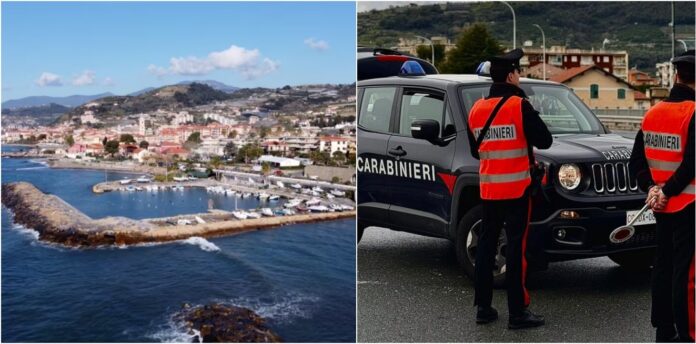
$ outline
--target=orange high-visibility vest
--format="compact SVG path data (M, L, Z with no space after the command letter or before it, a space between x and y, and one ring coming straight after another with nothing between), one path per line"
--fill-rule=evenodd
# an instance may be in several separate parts
M682 162L685 148L690 121L694 113L695 105L694 101L670 102L663 102L657 104L646 113L642 125L645 153L653 181L658 185L662 186L671 177ZM660 212L671 213L679 211L695 201L695 183L693 178L690 183L679 194L669 198L666 207Z
M528 154L528 144L523 130L522 111L522 97L511 96L499 110L488 130L484 139L479 147L480 163L479 171L480 183L480 195L482 199L491 200L501 200L521 198L526 188L531 184L530 169ZM479 99L472 108L469 115L469 128L477 139L482 129L498 103L503 98Z

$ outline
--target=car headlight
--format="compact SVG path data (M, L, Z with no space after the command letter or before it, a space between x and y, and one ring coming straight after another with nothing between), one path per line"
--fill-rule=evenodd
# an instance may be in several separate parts
M581 173L580 169L577 165L573 164L564 164L559 167L558 173L558 179L560 184L564 189L571 190L575 189L579 186L581 179Z

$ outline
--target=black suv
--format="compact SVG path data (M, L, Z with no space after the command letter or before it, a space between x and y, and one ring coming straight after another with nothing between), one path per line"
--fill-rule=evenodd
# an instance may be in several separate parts
M358 83L358 234L359 240L366 227L377 226L429 236L449 239L455 243L457 258L469 276L472 276L482 215L479 193L479 161L472 157L466 132L468 113L475 101L488 95L491 79L483 76L434 74L421 76L397 76L364 80ZM603 256L608 256L621 266L637 268L651 265L655 244L654 216L650 213L638 220L634 236L625 242L616 244L609 241L610 231L624 224L644 205L645 191L640 190L634 177L629 174L628 162L633 141L609 132L579 98L567 87L557 83L522 78L521 87L554 136L554 143L549 149L535 151L536 160L547 169L540 189L533 197L533 212L527 242L527 258L531 268L543 271L549 262ZM496 260L495 283L499 286L504 283L506 235L501 231Z

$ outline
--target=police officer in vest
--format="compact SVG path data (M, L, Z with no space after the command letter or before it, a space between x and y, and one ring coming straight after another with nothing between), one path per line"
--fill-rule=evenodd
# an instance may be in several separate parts
M694 194L695 185L694 174L694 110L695 106L694 77L694 50L690 50L672 60L676 70L675 83L668 98L652 107L645 115L641 129L637 134L630 161L630 168L642 189L649 190L646 202L650 204L655 214L657 235L657 250L652 275L652 300L651 323L656 329L656 342L685 341L694 342L694 233L695 229Z
M532 180L529 170L535 163L532 146L542 149L550 148L552 141L552 136L536 110L530 104L525 93L519 86L520 72L519 61L523 54L522 49L515 49L502 56L492 58L490 65L490 74L493 81L488 97L477 101L469 113L469 128L468 132L472 155L480 160L480 195L483 207L483 216L475 267L475 304L477 308L476 322L481 325L498 319L498 312L492 307L493 267L500 230L504 229L507 236L506 259L506 279L509 316L508 329L518 329L544 325L544 318L529 311L530 298L525 286L526 272L525 246L531 210L530 187Z

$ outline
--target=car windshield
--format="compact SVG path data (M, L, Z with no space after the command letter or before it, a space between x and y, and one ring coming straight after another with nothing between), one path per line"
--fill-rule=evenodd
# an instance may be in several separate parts
M558 86L535 84L523 84L520 85L527 95L531 104L540 114L541 119L545 122L551 134L600 134L605 132L599 120L572 91L564 87ZM472 87L462 87L461 92L466 114L477 100L488 96L490 85L488 85L479 85Z

